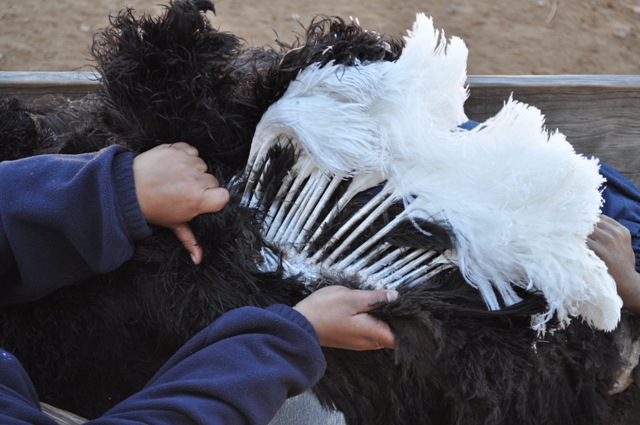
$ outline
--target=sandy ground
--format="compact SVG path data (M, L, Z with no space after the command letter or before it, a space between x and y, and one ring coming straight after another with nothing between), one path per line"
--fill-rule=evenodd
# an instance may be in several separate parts
M640 0L410 0L217 0L217 16L210 16L213 25L241 36L249 45L273 45L277 36L288 43L300 29L298 21L306 25L317 14L357 17L363 27L401 37L412 25L416 12L423 12L434 17L435 27L444 29L447 36L458 36L464 39L469 48L468 74L472 75L509 74L640 74ZM108 24L108 17L127 6L134 8L137 13L160 14L163 0L0 0L0 71L66 71L91 69L89 50L93 35Z

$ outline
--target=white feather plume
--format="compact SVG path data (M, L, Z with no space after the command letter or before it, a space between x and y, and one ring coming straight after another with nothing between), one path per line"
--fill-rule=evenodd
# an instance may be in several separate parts
M448 42L426 15L418 14L413 30L408 33L404 50L397 61L369 63L357 66L314 65L301 72L282 98L266 112L258 126L252 147L251 164L282 136L292 139L320 171L330 178L370 175L373 183L385 180L394 198L404 198L406 206L405 217L443 220L454 230L456 251L450 259L456 261L467 281L479 290L490 309L500 309L500 300L508 306L520 300L513 289L513 285L545 294L550 310L533 324L540 329L555 313L565 325L571 317L581 317L597 328L611 330L617 326L622 303L603 262L586 247L586 239L598 221L602 201L599 188L603 180L598 171L598 161L578 155L560 132L549 133L544 126L544 116L535 108L509 99L498 115L471 131L461 130L458 126L467 120L463 107L469 92L465 86L467 49L462 39L453 38Z
M389 68L389 63L380 63L375 66L367 66L357 67L357 72L348 67L334 66L330 63L321 68L317 63L301 72L296 80L291 83L282 98L266 111L257 127L252 147L262 147L265 141L271 141L280 136L288 137L303 145L305 152L318 168L329 174L348 176L361 173L372 173L384 167L384 161L389 153L374 117L370 113L371 104L379 97L378 89L384 68Z

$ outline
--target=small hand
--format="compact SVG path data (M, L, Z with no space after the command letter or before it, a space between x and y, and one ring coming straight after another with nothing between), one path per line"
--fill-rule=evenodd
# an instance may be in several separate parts
M294 308L306 317L316 330L322 346L362 351L384 348L395 348L394 336L386 323L371 316L367 313L377 308L382 304L395 300L399 294L395 291L387 290L364 291L360 290L353 290L340 286L330 286L318 290L297 304Z
M631 245L631 236L628 229L613 219L601 214L601 219L594 231L587 239L587 245L596 255L602 259L616 283L618 293L623 301L624 307L640 314L640 277L635 268L635 255Z
M133 162L133 168L136 191L142 213L148 223L170 228L190 253L194 264L200 264L203 255L202 248L198 246L196 239L188 224L198 214L216 212L223 208L229 202L229 194L227 190L220 187L215 177L207 172L207 165L198 155L197 149L185 143L181 142L170 145L166 144L158 146L137 156Z

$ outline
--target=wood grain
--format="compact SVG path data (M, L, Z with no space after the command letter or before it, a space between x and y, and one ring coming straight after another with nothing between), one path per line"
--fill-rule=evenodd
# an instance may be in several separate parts
M27 99L48 94L59 94L72 99L76 99L94 91L99 87L98 78L95 74L87 72L12 72L6 71L0 73L0 95L9 96L14 96Z

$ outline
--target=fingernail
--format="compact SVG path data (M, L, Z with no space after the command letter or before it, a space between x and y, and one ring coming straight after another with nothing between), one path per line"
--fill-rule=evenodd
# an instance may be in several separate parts
M396 291L389 291L386 293L388 302L390 302L395 301L398 297L398 292Z
M196 262L196 259L194 254L190 254L192 261L195 265Z

